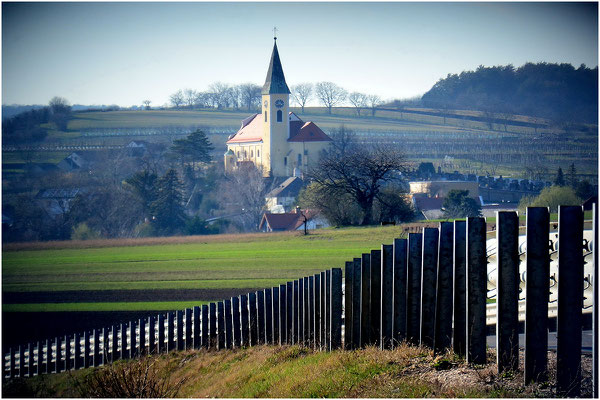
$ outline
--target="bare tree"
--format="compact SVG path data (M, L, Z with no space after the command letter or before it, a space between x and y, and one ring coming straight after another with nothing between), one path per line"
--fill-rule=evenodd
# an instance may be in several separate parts
M198 108L202 108L207 107L210 103L210 94L205 92L196 92L196 95L194 99L194 106Z
M361 109L367 106L367 96L364 94L357 92L352 92L348 97L349 102L355 107L357 115L360 116Z
M184 102L184 96L182 90L178 90L178 91L172 94L169 99L171 103L175 108L179 108Z
M220 82L215 82L209 86L209 90L213 95L213 101L216 108L220 109L229 106L229 100L228 95L229 87L227 84Z
M260 105L261 93L261 89L258 85L251 83L246 83L239 86L241 94L241 101L245 107L246 105L248 112L254 109Z
M332 130L329 135L333 141L332 142L330 148L326 150L328 155L336 156L341 157L345 156L347 151L350 151L352 147L356 146L356 135L354 131L346 127L342 124L339 128Z
M346 155L342 157L331 153L321 158L316 166L309 171L309 177L324 190L330 192L332 196L339 196L340 192L349 194L360 208L362 212L362 218L361 225L369 225L373 223L373 202L380 197L382 188L387 184L400 179L400 172L406 171L406 164L403 154L397 149L381 145L373 146L355 146L346 151Z
M294 100L297 104L301 106L301 112L304 113L304 108L307 102L313 95L313 85L310 83L302 83L291 87L292 96Z
M324 106L328 108L328 113L331 114L332 112L332 107L337 105L345 100L346 96L346 90L331 82L318 82L315 87L315 91L316 95L320 101Z
M184 98L185 102L190 109L193 108L195 101L196 95L196 91L188 88L184 90Z
M241 89L241 85L234 85L229 88L226 94L227 95L229 104L235 109L238 110L240 107Z
M369 95L368 97L367 95L367 100L370 107L371 108L372 116L375 116L376 110L376 108L382 104L381 98L377 95Z
M144 104L144 108L147 110L151 110L150 109L151 100L144 100L142 103Z

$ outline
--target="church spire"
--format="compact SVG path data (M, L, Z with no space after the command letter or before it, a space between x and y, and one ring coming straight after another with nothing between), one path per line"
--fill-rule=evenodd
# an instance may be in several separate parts
M261 92L263 95L268 94L289 94L291 93L286 83L276 43L276 35L274 38L274 46L265 82Z

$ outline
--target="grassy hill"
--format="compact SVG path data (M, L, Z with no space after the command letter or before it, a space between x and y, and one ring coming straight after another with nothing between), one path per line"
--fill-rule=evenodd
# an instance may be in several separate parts
M381 350L374 348L352 351L339 350L328 353L297 346L265 346L219 351L188 351L159 356L140 361L118 362L113 367L85 370L10 381L3 385L3 397L125 397L150 397L150 392L137 391L145 383L159 383L162 389L152 393L157 397L171 397L198 398L209 397L232 398L320 398L327 397L374 398L473 397L477 398L518 397L556 397L553 373L554 353L549 353L551 376L548 382L523 386L522 372L497 374L493 351L488 352L488 366L472 367L451 353L435 357L431 351L422 348L403 345L393 350ZM591 357L584 356L582 397L591 396ZM149 375L144 374L145 367L149 367ZM144 382L146 376L151 377Z

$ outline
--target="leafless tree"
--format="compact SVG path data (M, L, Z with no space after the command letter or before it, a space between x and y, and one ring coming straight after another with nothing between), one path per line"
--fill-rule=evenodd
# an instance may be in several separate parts
M304 113L304 108L307 102L313 95L313 85L310 83L302 83L291 87L292 96L294 100L297 104L301 106L301 112Z
M69 113L71 110L69 103L65 98L57 96L55 96L49 101L49 105L51 110L53 114L65 113Z
M147 110L151 110L150 109L151 100L144 100L142 103L144 104L144 108Z
M367 96L367 101L371 109L372 115L373 116L375 116L376 110L376 108L382 104L381 98L377 95L371 95Z
M241 85L240 84L241 98L242 103L246 106L248 111L251 111L255 109L260 105L261 93L261 87L255 84L251 83L246 83Z
M240 107L241 89L241 85L236 85L229 87L229 88L226 94L228 98L228 102L234 109L238 110Z
M207 107L210 103L209 94L205 92L201 92L197 91L195 95L194 102L194 106L197 108L202 108Z
M339 195L340 191L350 194L362 212L362 218L361 225L369 225L373 223L373 203L380 196L382 188L387 184L400 179L399 173L407 169L405 160L403 155L398 149L382 145L374 145L372 146L353 146L343 158L333 154L326 155L320 159L316 166L309 171L309 177L325 191L330 191L333 196Z
M178 90L178 91L172 94L169 99L171 103L175 108L179 108L184 102L184 96L182 90Z
M196 95L196 91L188 88L184 90L184 98L185 102L190 109L193 108L195 101Z
M215 82L209 86L209 90L213 95L213 100L215 104L216 108L220 109L229 106L229 100L228 95L229 87L227 84L220 82Z
M345 156L347 151L348 151L357 144L356 139L356 135L354 131L346 127L342 124L339 128L332 130L329 135L333 141L332 142L330 148L326 151L328 155L336 156L341 157Z
M360 116L361 109L367 106L367 97L365 94L357 92L351 92L348 97L348 101L355 107L357 115Z
M332 112L332 107L336 106L342 102L346 99L346 90L331 82L318 82L315 87L315 91L316 95L320 101L324 106L328 108L328 113L331 114Z

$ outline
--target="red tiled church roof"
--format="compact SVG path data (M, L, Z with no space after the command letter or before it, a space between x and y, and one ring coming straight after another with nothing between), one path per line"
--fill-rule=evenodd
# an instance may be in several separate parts
M298 121L292 125L293 122L290 122L290 138L287 140L290 142L299 142L322 141L332 141L332 139L321 130L317 125L310 121L305 123ZM297 128L298 125L303 123L302 127ZM292 128L299 129L297 131L293 131Z

